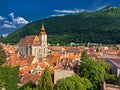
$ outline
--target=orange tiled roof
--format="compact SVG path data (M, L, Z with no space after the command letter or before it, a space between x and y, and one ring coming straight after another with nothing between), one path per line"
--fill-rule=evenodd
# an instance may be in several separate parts
M27 65L27 61L25 60L21 61L20 62L20 67Z
M55 68L57 69L61 69L62 67L62 65L60 63L56 65Z
M40 67L43 68L47 67L46 66L46 64L44 63L40 63Z
M19 74L21 75L25 73L27 73L33 69L34 67L35 69L36 64L32 64L23 69L19 70Z

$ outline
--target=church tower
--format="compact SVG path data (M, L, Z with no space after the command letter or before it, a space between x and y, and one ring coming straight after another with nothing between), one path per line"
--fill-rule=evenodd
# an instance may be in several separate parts
M47 55L47 33L46 35L44 24L42 23L41 31L39 35L39 39L41 44L41 57L46 57Z

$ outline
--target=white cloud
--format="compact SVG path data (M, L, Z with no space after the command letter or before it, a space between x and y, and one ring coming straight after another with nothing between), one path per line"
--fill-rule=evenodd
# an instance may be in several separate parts
M13 29L17 27L13 24L4 24L0 27L6 29Z
M24 25L30 23L22 17L16 17L15 18L14 13L11 13L9 14L12 19L13 23L15 24Z
M65 13L76 13L80 12L79 9L75 9L77 10L54 10L54 12Z
M92 12L92 10L83 9L79 9L82 10L79 12Z
M29 23L27 20L22 17L18 16L17 17L13 14L15 13L11 13L10 12L9 17L4 17L0 16L0 30L5 30L4 34L5 33L6 34L2 36L5 37L7 36L6 32L7 33L9 34L10 33L5 31L7 30L14 30L19 28Z
M3 22L3 23L0 27L0 29L13 29L17 27L15 26L17 25L13 24L14 23L7 20L6 20L4 21Z
M1 21L7 19L4 17L0 16L0 19Z
M13 18L14 18L14 13L10 13L9 15Z
M7 34L3 34L2 37L7 37L9 35Z
M80 9L76 9L64 10L60 10L54 9L56 10L53 10L56 14L51 15L51 17L61 16L65 16L65 15L78 13L83 12L92 12L92 10Z
M109 5L106 4L104 5L103 5L97 8L97 10L100 10L106 7L107 6Z
M71 14L83 12L92 12L90 10L82 9L74 9L72 10L54 10L54 12L61 13Z
M51 17L61 16L65 16L65 14L58 14L54 15L51 15Z
M13 22L16 24L23 24L24 25L30 23L22 17L16 17L18 18L14 18Z
M14 24L12 22L5 20L4 23L10 24Z

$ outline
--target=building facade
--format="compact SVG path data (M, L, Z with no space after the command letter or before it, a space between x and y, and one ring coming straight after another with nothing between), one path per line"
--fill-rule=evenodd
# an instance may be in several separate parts
M42 58L47 56L47 33L46 35L44 24L42 24L41 30L39 34L40 35L30 35L23 38L19 41L18 46L18 51L20 56L30 55L34 56L38 57L36 58L42 57Z
M120 75L120 59L109 58L105 58L107 59L105 60L108 64L109 62L110 68L112 71L116 76L117 77L119 77Z

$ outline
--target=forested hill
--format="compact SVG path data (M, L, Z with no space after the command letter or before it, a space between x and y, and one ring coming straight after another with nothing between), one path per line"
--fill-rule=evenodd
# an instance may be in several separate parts
M111 44L120 43L120 8L116 7L107 7L103 9L98 11L92 12L83 12L76 14L59 17L54 17L48 18L43 20L46 28L46 31L48 35L48 42L51 43L57 43L64 44L72 42L79 43L85 43L89 42L98 43L104 43ZM41 26L42 20L38 20L40 21L37 21L30 23L27 25L12 33L6 38L1 38L0 40L6 42L13 43L17 43L19 40L27 35L30 35L39 34Z

